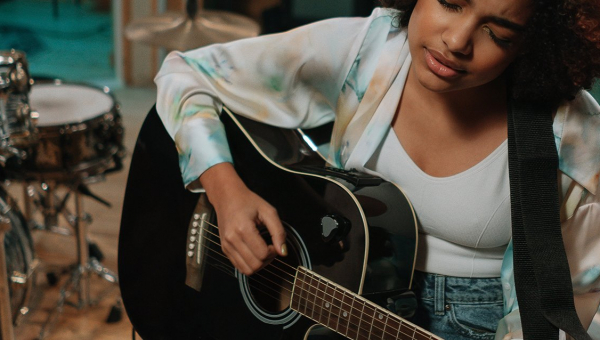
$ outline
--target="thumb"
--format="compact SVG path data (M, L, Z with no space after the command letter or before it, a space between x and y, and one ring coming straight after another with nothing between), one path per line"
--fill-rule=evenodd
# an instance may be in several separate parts
M280 220L274 208L272 211L261 216L261 219L265 227L266 227L270 234L273 246L278 255L283 256L288 256L288 251L286 242L286 233Z

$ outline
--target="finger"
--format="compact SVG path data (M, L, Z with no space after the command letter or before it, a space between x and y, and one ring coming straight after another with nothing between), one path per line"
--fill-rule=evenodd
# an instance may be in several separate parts
M221 235L221 242L222 250L236 268L246 275L253 273L253 262L256 263L255 256L251 254L248 254L248 249L244 242L243 235L240 235L239 229L237 230L230 230L228 227L226 232ZM250 228L255 229L254 223L246 224L246 228ZM254 263L254 267L258 265Z
M280 256L287 256L288 252L287 250L287 246L285 242L286 238L286 234L285 230L277 213L275 209L271 207L270 209L266 209L260 213L259 218L263 224L267 229L270 233L273 245L275 249Z
M228 258L234 266L236 268L241 272L246 275L250 275L254 272L251 267L250 267L242 256L237 252L232 252L227 254L226 254Z
M277 254L272 247L270 249L267 245L256 226L252 226L254 227L244 230L241 234L243 241L243 246L241 243L239 250L240 252L244 251L243 255L246 259L246 256L250 257L250 254L257 260L263 264L276 256Z

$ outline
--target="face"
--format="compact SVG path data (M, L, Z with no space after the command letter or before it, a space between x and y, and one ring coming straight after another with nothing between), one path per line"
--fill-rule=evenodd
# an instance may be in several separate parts
M490 83L502 74L519 53L524 27L532 12L530 0L418 0L411 16L408 28L409 44L413 61L411 71L421 85L434 92L445 92L475 88Z

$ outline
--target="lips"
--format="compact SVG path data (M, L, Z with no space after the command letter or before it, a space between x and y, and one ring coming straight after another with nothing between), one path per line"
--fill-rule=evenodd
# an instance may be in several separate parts
M434 50L430 50L425 47L425 60L427 65L431 71L438 76L444 78L453 78L457 77L466 72L461 66L456 63L451 61L446 58L440 53Z

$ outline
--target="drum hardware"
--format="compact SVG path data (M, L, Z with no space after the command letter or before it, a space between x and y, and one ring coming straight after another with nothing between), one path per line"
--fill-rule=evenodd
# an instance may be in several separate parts
M7 218L3 217L0 220L0 322L1 338L4 340L13 340L14 338L13 322L11 306L11 301L9 289L8 271L6 258L5 254L6 254L4 243L6 233L11 230L10 222Z
M18 325L21 321L30 311L30 304L35 283L35 276L40 263L38 259L33 257L33 245L24 221L19 214L4 198L11 199L3 190L0 199L0 340L14 340L14 326Z
M34 82L33 81L29 74L28 67L28 63L24 52L13 49L7 51L0 51L0 89L2 92L6 92L26 94L29 93L30 89Z
M53 181L39 183L39 187L32 182L23 182L24 194L24 215L26 220L30 222L30 228L32 229L48 231L65 236L73 236L72 229L62 227L58 222L61 214L73 229L76 222L77 216L68 209L67 203L72 194L76 192L89 197L108 207L112 206L109 202L91 192L88 186L83 183L78 184L75 189L69 188L62 198L58 193L56 189L58 187L57 182ZM38 210L41 214L43 218L43 224L37 224L33 216L34 210ZM81 219L89 225L94 221L90 214L83 213ZM97 176L93 179L98 180Z
M4 159L15 156L24 157L24 153L18 151L32 144L37 140L37 136L35 125L37 117L39 117L35 111L31 110L28 97L34 81L29 74L28 63L24 52L13 50L7 51L0 51L0 138L2 141L0 146L1 152L0 153Z
M118 286L118 278L116 274L101 264L102 255L98 247L87 239L87 226L92 223L92 217L83 211L83 195L97 199L101 203L110 204L92 193L84 181L75 177L71 183L52 181L40 182L39 187L30 182L25 184L25 201L26 213L32 222L34 211L41 213L45 226L34 226L34 228L58 233L62 235L74 235L76 240L76 247L77 261L64 272L69 276L60 288L58 300L54 309L48 316L42 327L39 337L44 338L51 330L64 310L64 306L68 305L80 309L93 306L105 297L109 290L102 293L92 299L90 288L92 274L112 284L110 288ZM58 220L60 216L64 217L71 229L59 226ZM75 211L71 212L67 207L70 200L74 203ZM67 189L63 196L58 193L58 189ZM74 302L68 299L73 295L77 296Z

